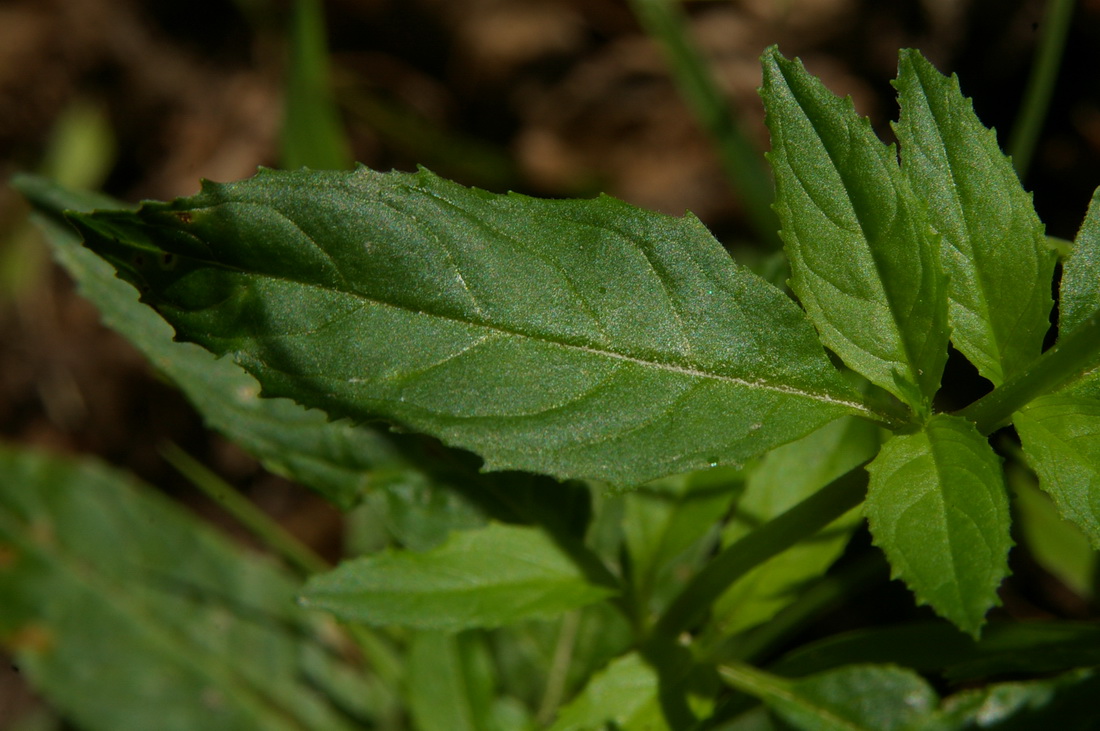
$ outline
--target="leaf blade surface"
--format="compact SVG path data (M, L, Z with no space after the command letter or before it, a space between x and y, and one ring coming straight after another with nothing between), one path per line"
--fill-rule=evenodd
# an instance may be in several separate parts
M927 411L929 398L937 389L946 357L946 282L940 267L938 245L922 207L900 172L893 149L878 141L867 120L857 116L851 102L838 99L796 61L788 61L773 47L763 55L766 121L772 137L771 161L776 179L776 205L792 270L791 285L821 334L823 342L856 371L920 411Z
M896 84L902 111L896 130L901 144L902 168L916 190L925 197L933 225L942 236L943 267L948 276L949 312L953 344L975 364L981 374L997 385L1023 369L1041 353L1052 304L1050 289L1056 258L1045 242L1045 231L1009 160L1001 151L994 132L984 127L975 115L971 101L962 95L957 76L945 77L916 51L902 50Z
M183 337L234 359L257 377L268 395L287 396L336 416L388 420L479 453L489 469L525 469L565 477L595 477L626 485L715 463L737 463L848 412L879 418L863 405L827 360L804 316L782 293L735 264L697 221L650 214L609 198L587 201L543 201L464 188L429 174L380 174L363 169L350 173L264 171L254 179L230 185L206 184L200 195L168 204L147 204L141 211L76 217L89 245L115 263Z
M942 414L933 417L920 432L890 438L869 466L870 482L865 508L874 542L886 552L895 577L904 579L921 603L926 603L965 632L977 635L988 609L1000 602L995 591L1008 572L1007 553L1011 545L1009 507L1000 460L972 424L960 418Z

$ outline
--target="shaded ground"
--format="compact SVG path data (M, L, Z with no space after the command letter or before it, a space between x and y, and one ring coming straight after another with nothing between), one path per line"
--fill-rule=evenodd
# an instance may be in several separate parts
M709 144L679 99L657 47L640 33L624 0L332 0L326 3L340 100L357 159L372 167L410 169L419 162L469 185L555 196L609 192L636 204L676 214L690 208L730 244L751 236ZM0 0L0 172L53 169L59 119L84 119L74 124L104 131L84 164L65 157L68 172L125 200L192 194L200 177L225 180L248 177L259 164L276 165L282 104L284 2L207 0L185 3L127 0ZM216 521L218 512L194 497L157 451L164 440L172 439L244 490L309 543L332 556L339 550L339 522L333 509L261 469L242 452L205 432L198 416L127 344L99 325L94 308L80 300L25 227L25 208L5 187L0 197L0 440L100 456L182 496ZM690 4L694 29L737 110L764 146L757 56L777 41L786 55L797 55L836 92L850 93L885 135L895 111L891 87L898 47L918 47L942 69L957 71L982 120L1008 131L1017 111L1045 3L1004 0L878 2L874 0L715 0ZM1065 73L1027 183L1052 234L1071 239L1100 176L1100 92L1096 75ZM1021 612L1079 613L1086 610L1022 559L1014 590ZM1067 54L1067 69L1100 67L1100 1L1086 0L1078 6ZM5 664L0 670L0 712L30 702Z

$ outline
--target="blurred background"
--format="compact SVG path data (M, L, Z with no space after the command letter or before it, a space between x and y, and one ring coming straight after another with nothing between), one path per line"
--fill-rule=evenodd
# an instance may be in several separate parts
M0 181L19 171L37 172L129 201L194 194L202 177L225 182L251 176L259 165L297 167L300 161L361 162L373 168L409 170L420 164L467 185L553 197L611 194L635 204L676 215L694 211L740 259L755 260L768 253L754 229L748 191L731 181L730 166L678 87L664 50L634 12L647 3L622 0L330 0L297 4L284 0L0 0ZM233 528L164 461L157 449L169 438L228 479L310 545L332 558L340 552L340 518L333 507L260 468L249 456L204 429L201 420L125 341L100 325L95 309L77 296L40 241L20 197L0 186L0 440L75 453L96 454L187 500L200 513ZM957 73L981 120L997 129L1004 146L1016 124L1049 3L1038 0L699 0L682 4L691 37L710 65L722 97L753 148L768 149L759 97L759 54L775 42L839 94L848 94L886 140L897 113L892 87L899 47L918 48L943 71ZM1060 75L1024 180L1051 235L1073 239L1100 174L1100 0L1082 0L1074 6ZM1088 609L1053 582L1033 611L1083 617ZM0 711L35 703L6 662L0 668ZM306 139L286 133L288 127L336 131Z

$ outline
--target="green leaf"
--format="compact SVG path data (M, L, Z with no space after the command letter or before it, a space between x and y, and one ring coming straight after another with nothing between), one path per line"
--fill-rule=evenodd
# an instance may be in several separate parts
M937 694L920 676L910 670L888 666L862 665L850 666L794 680L785 679L741 664L719 666L719 674L729 685L760 699L785 721L798 729L809 731L886 731L916 728L933 716L940 702Z
M425 631L415 633L409 646L407 688L409 710L418 731L497 731L491 720L491 711L494 694L494 674L491 660L480 636L470 633L456 634Z
M624 731L638 730L661 731L668 729L662 713L658 697L658 673L636 653L630 653L615 660L602 671L594 675L581 693L562 709L550 731L586 731L603 728L610 724Z
M279 570L241 550L162 497L95 463L76 463L0 447L0 641L35 687L83 728L119 730L259 729L352 728L303 675L303 658L317 643L303 613L294 606L295 583ZM327 647L322 665L336 662ZM312 675L322 672L314 652Z
M1019 372L1041 353L1052 304L1050 288L1056 257L1045 241L1045 233L1029 195L1023 189L1009 159L1001 152L994 132L984 127L974 113L971 101L962 96L957 76L944 77L916 51L902 50L900 56L897 86L902 112L895 129L901 144L902 166L914 190L920 190L927 203L932 224L942 236L942 264L948 276L949 310L952 342L995 386Z
M455 533L444 545L427 552L390 551L345 562L331 572L312 577L303 591L302 602L307 606L330 611L343 619L371 624L454 631L473 627L494 627L524 619L550 616L613 596L616 589L591 583L564 550L539 529L491 524L484 529Z
M799 61L787 61L774 46L763 55L764 80L762 93L772 140L770 159L776 177L777 208L792 269L791 285L828 346L852 369L922 412L928 411L931 395L937 390L947 353L946 280L940 265L939 245L921 203L910 188L897 163L895 151L878 140L867 121L856 114L850 100L840 100L806 72Z
M1097 694L1100 690L1100 676L1092 669L1080 669L1051 678L1019 682L997 683L953 695L944 701L943 709L937 716L935 729L955 729L994 728L1000 731L1030 731L1034 729L1058 729L1062 731L1090 731L1096 728L1100 718L1096 703Z
M961 629L977 636L987 610L999 602L996 591L1008 572L1007 553L1011 546L1009 506L1000 459L969 421L940 413L915 434L896 436L886 442L868 469L871 476L865 508L874 542L884 550L896 576L904 579L921 603L926 603Z
M1100 312L1100 187L1094 193L1084 220L1075 240L1071 254L1064 264L1059 293L1059 337L1063 337L1079 327L1087 319Z
M258 378L268 395L287 396L336 416L385 419L479 453L490 470L515 468L565 477L599 478L624 485L719 463L738 463L846 413L877 417L862 404L828 361L801 311L779 291L736 264L696 219L651 214L606 197L590 201L546 201L463 188L428 172L380 174L361 168L353 173L263 171L252 180L226 185L206 183L200 195L166 204L147 204L136 214L112 212L75 216L91 248L110 258L183 337L233 358Z
M295 0L289 29L290 53L281 144L281 164L287 168L310 167L324 169L348 169L353 163L346 134L332 95L323 7L319 0Z
M727 468L688 473L649 483L623 496L625 511L622 521L622 528L630 559L632 582L643 606L651 600L659 602L683 583L685 574L689 574L704 560L716 541L719 524L742 485L742 472Z
M12 183L46 215L38 219L58 260L76 282L81 294L98 306L105 324L126 337L136 347L187 396L211 426L263 461L267 468L310 487L344 509L357 502L372 482L371 469L409 470L403 458L385 438L374 431L344 422L329 422L323 413L307 410L285 399L260 399L258 382L228 359L218 359L193 344L173 342L173 331L157 314L139 302L133 287L118 279L109 264L80 245L80 240L71 227L58 221L61 211L123 207L119 201L68 191L38 177L20 176Z
M797 441L780 447L768 454L750 476L732 518L723 531L723 544L727 546L806 499L825 485L873 457L880 444L878 427L863 420L845 418L832 423ZM862 517L855 508L819 532L758 566L737 581L723 594L712 610L713 620L724 634L731 634L768 621L781 609L795 601L806 582L822 575L840 555Z
M1062 515L1073 522L1085 532L1094 548L1100 548L1100 400L1083 398L1075 395L1056 394L1037 398L1014 415L1013 419L1029 464L1039 477L1040 487L1051 496Z

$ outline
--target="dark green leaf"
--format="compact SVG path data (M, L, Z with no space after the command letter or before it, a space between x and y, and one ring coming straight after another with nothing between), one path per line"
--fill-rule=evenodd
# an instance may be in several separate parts
M872 416L828 361L802 313L782 293L737 265L694 218L676 219L642 211L606 197L591 201L544 201L467 189L424 172L380 174L364 169L352 173L264 172L251 180L229 185L206 184L200 195L168 204L146 204L138 214L108 213L76 216L90 247L110 258L183 337L231 356L258 378L269 395L288 396L337 416L385 419L479 453L489 469L518 469L631 484L671 473L747 459L846 413Z
M945 700L943 709L937 717L936 729L994 729L998 731L1032 731L1036 729L1057 729L1061 731L1091 731L1100 725L1100 711L1095 701L1100 691L1100 677L1094 669L1072 671L1056 677L1020 682L997 683L978 689L962 692Z
M887 731L917 728L935 713L940 700L934 690L916 673L902 668L869 665L849 666L794 680L788 680L741 664L719 667L720 676L731 686L759 698L787 723L805 731Z
M1044 229L1008 158L1000 151L995 134L983 126L974 113L970 100L962 96L957 77L944 77L916 51L901 51L897 83L902 112L896 131L901 145L903 169L913 186L926 200L933 225L943 237L942 261L949 283L951 337L955 346L975 364L981 374L997 385L1031 363L1041 351L1051 308L1050 285L1056 257L1045 241Z
M791 284L827 345L850 367L923 413L938 386L948 350L946 278L941 270L939 244L919 199L915 196L897 164L895 151L878 140L867 121L856 114L850 100L839 100L796 61L788 61L773 47L763 55L764 76L763 97L773 144L769 157L775 173L778 211L792 270Z
M1056 394L1037 398L1013 417L1028 462L1038 475L1042 489L1050 495L1063 516L1072 521L1087 534L1094 548L1100 548L1100 400L1070 395Z
M227 359L217 359L195 345L174 342L172 329L149 308L139 303L134 289L118 279L109 264L82 247L72 228L56 220L61 211L122 207L121 203L103 197L71 192L38 178L23 176L13 182L47 216L39 220L58 260L77 283L80 292L98 307L105 323L123 335L184 392L210 425L262 460L268 468L311 487L344 509L356 503L372 480L371 469L402 472L410 468L385 438L373 431L342 422L329 422L322 412L309 411L285 399L260 399L258 382Z
M528 618L552 616L614 595L615 589L591 583L566 552L539 529L491 524L487 528L454 534L446 543L428 552L390 551L345 562L332 572L313 577L307 584L302 599L305 605L329 611L344 619L378 625L393 625L426 629L458 630L476 627L494 627Z
M0 641L34 685L83 728L113 731L159 729L340 729L353 727L301 676L303 653L315 648L305 616L293 605L296 586L287 576L237 548L173 504L94 463L71 463L34 454L0 450ZM316 652L310 662L318 675Z
M922 603L926 603L966 632L977 635L988 609L998 603L997 588L1008 573L1007 556L1011 544L1009 506L1000 461L984 437L967 420L943 414L934 416L920 432L890 438L869 467L870 483L865 508L874 542L884 550L896 576L904 580Z

